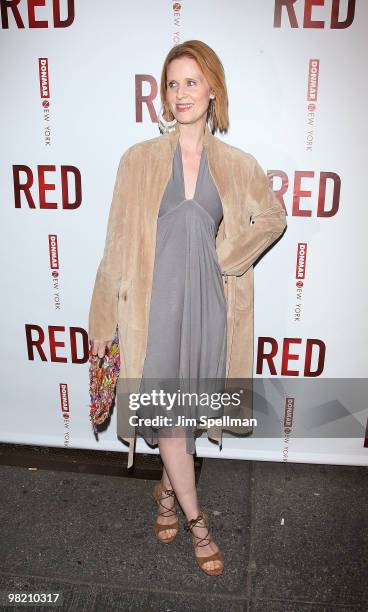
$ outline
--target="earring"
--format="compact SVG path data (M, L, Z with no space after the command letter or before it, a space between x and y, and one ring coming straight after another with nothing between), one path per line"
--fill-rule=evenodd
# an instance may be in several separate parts
M161 133L166 133L174 131L176 129L176 125L177 121L175 117L172 121L168 121L164 119L163 114L163 109L162 105L159 113L158 116L158 123Z
M214 118L214 107L215 103L214 100L214 96L210 96L210 101L208 109L207 121L208 119L211 123L213 126Z

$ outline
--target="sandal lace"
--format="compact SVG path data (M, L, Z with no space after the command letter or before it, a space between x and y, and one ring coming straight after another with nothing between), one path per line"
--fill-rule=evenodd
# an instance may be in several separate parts
M185 522L184 527L185 531L190 531L192 535L198 540L194 546L202 547L208 545L212 540L212 539L209 533L209 529L206 523L206 520L201 512L196 518ZM208 530L205 536L201 537L193 533L193 527L195 526L205 528ZM196 525L201 520L203 519L204 525ZM204 540L209 540L205 543Z
M165 517L169 517L175 515L176 515L176 510L174 505L172 508L169 508L162 503L162 501L171 497L175 497L175 493L173 489L161 489L161 490L158 495L159 495L158 500L159 504L163 509L164 507L164 512L159 511L159 515ZM162 497L163 493L167 494L166 495Z

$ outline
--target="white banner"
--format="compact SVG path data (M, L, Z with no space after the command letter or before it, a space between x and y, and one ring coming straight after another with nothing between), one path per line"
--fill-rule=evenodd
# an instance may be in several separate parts
M89 419L88 341L87 330L88 312L95 275L102 254L114 180L121 155L131 144L158 136L157 115L160 109L159 82L163 61L171 46L193 38L203 40L215 50L224 65L229 95L230 130L222 139L252 154L273 179L273 187L287 209L287 233L255 267L255 315L254 378L276 378L278 395L273 394L272 415L280 424L280 438L224 437L222 451L204 437L196 441L198 456L297 462L368 465L367 408L363 399L324 393L320 398L305 397L295 379L313 377L340 380L366 379L368 331L365 325L368 292L365 283L365 243L368 220L365 180L367 130L366 111L367 4L362 0L326 0L321 6L312 1L248 0L173 2L143 0L138 4L109 0L102 3L95 0L45 0L43 7L31 2L3 3L0 18L1 65L1 112L0 185L2 225L2 395L1 442L126 451L127 447L116 436L116 410L107 429L95 439ZM307 415L323 417L302 437ZM138 438L137 452L158 453ZM326 425L329 418L337 425L333 430Z

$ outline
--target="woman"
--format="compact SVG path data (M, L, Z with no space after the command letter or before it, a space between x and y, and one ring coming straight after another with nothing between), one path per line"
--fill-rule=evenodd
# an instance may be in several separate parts
M215 138L212 133L217 130L224 132L228 126L226 84L222 64L213 50L201 41L192 40L173 47L164 61L161 78L161 97L163 108L158 120L164 135L133 146L123 155L119 166L109 218L104 254L98 270L90 309L89 337L93 339L93 353L102 356L111 343L118 322L122 362L119 384L133 377L145 385L147 379L197 381L219 381L219 389L222 379L251 376L253 336L252 332L253 262L282 232L286 225L285 212L270 188L266 175L252 156ZM195 451L194 437L200 428L184 426L175 430L142 426L136 427L150 444L157 442L164 466L161 482L154 487L154 496L159 506L155 531L159 542L171 543L179 530L175 501L179 503L186 517L185 529L191 533L198 565L207 575L220 575L224 567L224 559L209 531L208 514L199 508L195 484L193 455ZM128 411L118 407L118 435L132 444L136 428L126 416ZM222 427L207 427L208 436L220 442Z

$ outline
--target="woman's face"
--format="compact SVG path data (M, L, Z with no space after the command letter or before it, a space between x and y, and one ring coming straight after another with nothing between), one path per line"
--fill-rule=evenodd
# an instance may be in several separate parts
M200 67L194 59L184 56L171 61L167 68L167 90L166 99L169 107L172 113L179 123L187 124L191 124L196 122L206 115L210 98L210 87Z

